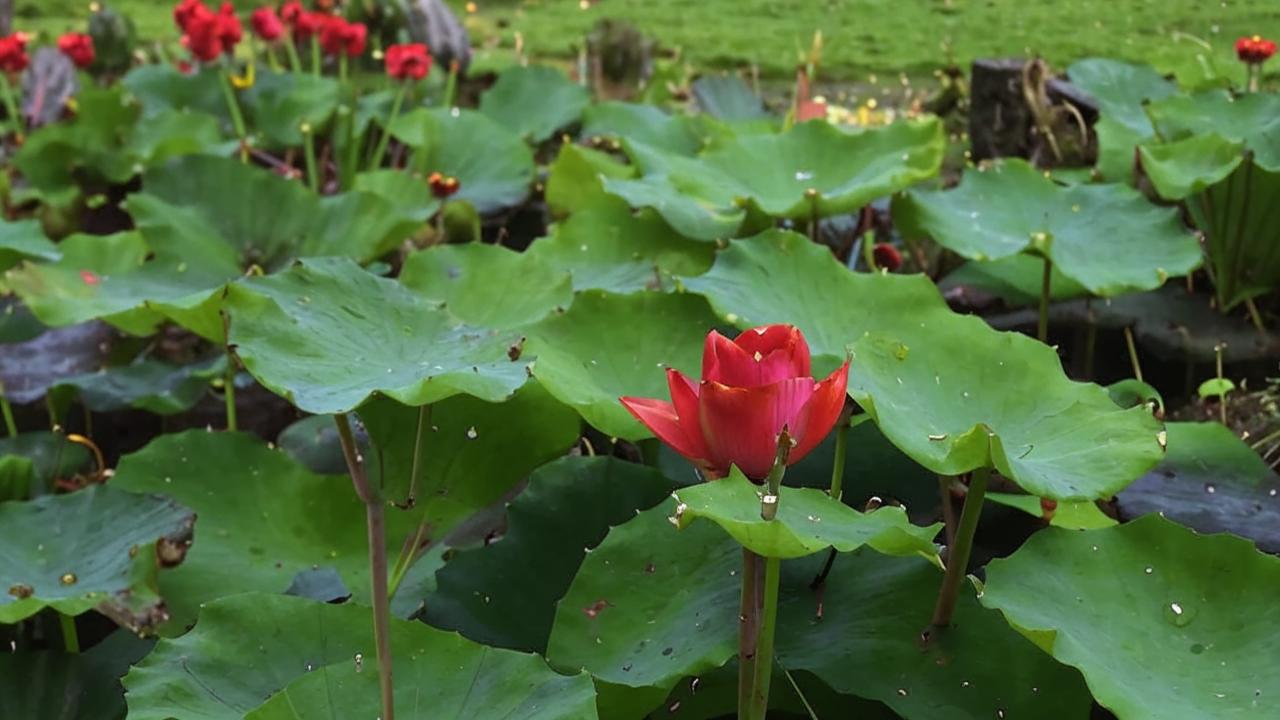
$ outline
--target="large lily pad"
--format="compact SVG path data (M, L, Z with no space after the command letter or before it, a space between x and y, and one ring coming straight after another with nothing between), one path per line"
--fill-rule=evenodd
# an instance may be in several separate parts
M598 137L623 138L643 143L651 147L677 154L692 156L703 147L704 137L696 130L689 116L671 115L655 105L611 101L594 104L587 108L583 114L582 136L587 138Z
M255 132L263 135L269 147L299 148L304 144L304 137L300 127L307 123L317 130L323 129L333 116L338 106L341 86L337 79L304 73L259 71L252 87L243 93L242 101L248 124Z
M1078 673L1060 665L1012 628L996 613L981 607L969 582L962 585L952 626L922 642L921 630L927 626L942 578L939 568L922 558L891 558L864 549L837 558L822 590L822 617L817 617L818 596L807 587L815 572L815 563L798 563L784 571L784 591L779 610L778 662L788 669L812 672L836 690L883 702L903 717L933 720L968 720L972 718L1026 717L1088 719L1091 699Z
M553 217L561 217L592 208L609 196L603 188L603 178L633 178L636 174L635 168L602 151L570 143L563 144L555 160L549 167L544 197Z
M645 175L639 180L608 180L605 187L634 205L654 208L678 231L693 238L710 239L734 236L745 217L743 206L751 203L767 216L805 221L856 211L874 199L891 194L939 172L943 148L941 125L935 120L899 124L849 135L825 123L804 123L780 134L744 134L718 145L696 160L670 155L637 143L627 144L633 161Z
M534 174L534 164L531 150L521 138L479 112L467 110L435 110L419 109L400 116L391 126L390 133L414 150L413 166L424 173L439 172L458 178L461 186L454 199L468 201L479 213L486 214L521 204L528 195Z
M717 313L731 324L742 328L771 323L792 323L803 331L814 356L825 356L833 367L845 358L851 343L868 332L903 327L904 319L942 311L946 304L927 277L854 273L834 258L829 249L793 232L769 231L752 238L733 242L728 248L719 252L709 273L681 280L687 290L706 296Z
M1116 502L1121 515L1128 519L1155 512L1200 532L1228 532L1254 540L1263 551L1280 552L1280 479L1259 455L1229 429L1216 422L1198 423L1175 422L1167 424L1169 451L1159 465L1120 493Z
M518 135L537 144L553 136L555 132L576 122L590 101L590 95L586 88L573 82L562 72L554 67L513 65L500 74L495 84L480 98L480 112Z
M0 598L0 623L14 623L49 607L67 615L78 615L95 608L135 631L148 630L168 618L156 584L159 568L180 562L191 539L195 518L191 511L171 500L156 496L135 494L111 486L94 486L71 494L45 496L31 501L0 503L0 526L7 560L0 569L0 586L7 590Z
M1107 498L1154 466L1162 455L1163 427L1145 407L1119 409L1103 387L1069 381L1054 350L1022 334L994 332L981 318L937 312L918 316L895 332L875 333L856 342L849 388L855 400L871 414L888 438L919 463L942 475L957 475L982 467L992 467L1033 495L1064 501Z
M1057 660L1080 669L1097 701L1123 718L1273 717L1280 712L1280 697L1265 680L1275 675L1280 659L1273 641L1258 629L1280 620L1272 589L1280 586L1280 559L1259 553L1247 541L1226 535L1200 536L1156 515L1108 529L1083 532L1050 529L1036 534L1011 557L990 563L982 604L1002 611L1014 624L1047 639Z
M572 275L573 289L577 291L595 289L618 293L668 289L672 284L668 275L698 275L710 267L714 253L713 245L688 239L676 233L656 214L646 209L635 214L618 198L608 197L575 213L554 228L548 237L538 239L526 252Z
M137 720L165 720L178 715L189 720L227 720L246 717L354 717L377 714L377 673L369 609L355 605L331 605L283 595L245 594L209 603L194 630L179 639L165 640L125 678L130 718ZM420 702L442 713L458 702L455 691L472 698L460 706L474 713L456 717L487 717L490 710L503 714L503 700L560 691L565 708L593 708L590 684L584 677L568 678L553 673L536 657L487 648L418 623L394 621L391 634L398 689L397 706L407 718L423 717ZM593 718L594 713L563 716ZM326 688L327 682L342 688Z
M287 272L230 286L225 303L231 316L230 339L246 369L268 388L310 413L325 414L351 411L376 391L409 405L424 405L462 392L490 401L504 400L527 380L526 364L508 357L520 336L466 326L438 306L394 281L376 277L346 259L303 260Z
M894 202L894 217L905 235L931 238L950 249L973 260L1000 259L1028 251L1048 257L1062 273L1099 295L1108 296L1160 287L1167 277L1186 274L1200 265L1201 253L1197 240L1182 225L1175 210L1152 205L1136 191L1124 185L1084 185L1058 186L1025 161L1010 159L984 171L969 172L957 189L942 191L912 190Z
M507 506L507 530L500 541L478 549L459 552L437 574L437 591L427 599L427 619L437 627L456 629L479 643L536 652L545 651L554 616L556 602L564 595L588 550L601 542L611 526L620 524L669 496L671 482L653 469L611 458L588 458L566 458L539 469L530 478L529 487Z
M406 260L399 281L423 297L440 302L454 316L475 326L505 330L536 322L557 308L567 308L572 301L573 288L568 274L529 254L516 252L501 246L481 244L435 246L415 253Z
M0 273L24 260L36 260L53 261L60 257L57 247L46 237L40 222L36 220L25 220L16 222L0 222Z
M1241 143L1249 150L1258 166L1269 172L1280 172L1280 97L1272 93L1251 93L1237 97L1223 91L1213 91L1194 95L1178 95L1148 104L1147 112L1159 138L1165 141L1176 141L1199 135L1216 134L1230 141Z
M531 372L554 397L578 410L586 421L607 434L628 439L648 438L649 434L617 400L622 396L667 397L666 366L689 372L698 369L704 336L717 322L702 298L690 295L639 293L623 296L590 291L580 293L568 312L550 317L529 329L525 351L537 356Z
M728 477L714 482L704 483L680 490L677 494L674 521L682 530L701 517L718 525L744 547L761 556L787 559L801 557L833 547L838 551L847 552L866 545L880 552L897 555L936 554L932 541L942 526L921 527L912 525L901 508L886 507L867 513L860 513L818 489L781 487L777 501L777 517L770 522L761 518L761 486L752 483L735 467Z
M200 517L201 535L180 567L161 576L161 587L174 621L169 631L180 632L195 619L200 604L232 594L249 591L284 592L298 572L320 565L333 566L352 590L367 596L368 581L367 546L364 509L346 476L317 476L249 434L191 431L159 437L141 451L123 457L111 482L114 487L139 492L162 493L190 507ZM393 553L412 526L408 518L392 512L389 516L388 546Z
M940 280L938 286L941 291L949 296L951 292L958 291L968 297L971 290L989 294L1002 300L1009 306L1033 306L1038 303L1042 291L1043 273L1043 260L1028 254L1020 253L997 260L967 262ZM1063 274L1060 268L1054 265L1051 269L1050 295L1051 301L1063 301L1090 295L1089 290L1071 278Z
M186 365L176 365L160 360L147 360L126 366L109 368L60 380L52 386L54 390L75 393L86 408L96 412L111 412L128 408L136 408L163 415L171 415L189 410L204 396L213 380L226 374L226 359L223 354L210 359Z
M560 601L547 651L548 660L558 666L587 669L598 681L631 688L657 687L668 691L680 678L718 668L736 654L742 551L739 545L710 523L697 523L678 533L668 521L669 508L661 506L641 513L628 522L611 530L601 545L588 554L565 597Z
M1148 66L1104 58L1087 58L1071 64L1066 71L1072 83L1090 95L1098 104L1102 115L1094 127L1099 144L1097 167L1105 179L1114 182L1126 182L1133 174L1134 146L1152 137L1154 130L1143 106L1148 101L1161 100L1177 92L1177 85Z

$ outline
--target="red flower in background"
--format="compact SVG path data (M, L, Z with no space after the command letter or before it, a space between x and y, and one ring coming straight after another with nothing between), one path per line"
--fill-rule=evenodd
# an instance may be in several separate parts
M288 11L287 15L282 14L282 18L292 29L292 33L295 40L306 40L321 33L331 16L323 13L309 12L302 9L300 5L291 6L287 4L282 12Z
M299 0L291 0L282 5L279 15L283 22L291 26L296 23L299 18L307 12Z
M887 243L878 243L873 246L873 258L877 267L884 268L891 272L896 271L902 265L903 259L899 250L891 244Z
M443 200L457 193L460 188L460 181L455 177L444 175L438 172L433 172L428 178L428 183L432 193L435 198Z
M272 7L266 6L254 10L250 17L250 24L255 34L262 40L269 43L274 42L284 35L285 29L284 24L280 17Z
M762 480L773 466L779 435L785 426L796 443L787 459L788 466L799 461L816 447L836 424L845 405L848 361L821 382L810 376L810 350L800 330L788 325L769 325L745 331L732 341L714 331L707 335L703 356L701 384L674 370L667 370L671 402L645 398L620 398L629 411L659 438L713 477L723 477L734 464L749 477Z
M325 53L332 56L346 55L350 57L357 57L364 53L367 40L367 29L365 25L360 23L351 23L338 16L324 16L325 20L320 31L320 44Z
M198 0L184 0L174 10L175 20L184 33L182 43L198 59L203 62L211 62L223 54L232 52L243 36L243 28L232 4L228 2L223 3L218 13L213 13Z
M75 66L82 69L87 68L93 64L95 57L95 50L92 38L87 34L70 32L61 36L57 42L58 49L71 60Z
M223 47L223 51L229 53L243 38L243 29L234 7L230 2L224 2L216 18L216 33Z
M1275 55L1277 48L1276 42L1255 35L1251 37L1241 37L1236 42L1235 47L1238 58L1243 62L1252 65L1261 64Z
M213 14L204 4L202 0L182 0L175 7L173 13L175 23L184 34L190 34L192 25L197 22L205 21L211 18Z
M0 39L0 71L11 73L21 72L26 69L29 63L29 58L26 52L27 37L21 33L15 33Z
M432 65L432 59L425 44L416 43L395 45L388 48L385 55L385 65L387 74L394 79L401 80L421 80L427 75Z

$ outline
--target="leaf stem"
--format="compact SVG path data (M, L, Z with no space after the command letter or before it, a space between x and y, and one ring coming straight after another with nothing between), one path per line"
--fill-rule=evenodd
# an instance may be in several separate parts
M760 567L762 558L744 547L743 552L743 564L739 622L739 665L738 716L739 720L749 720L749 712L753 696L757 643L760 617Z
M389 633L390 610L385 530L384 504L380 495L374 491L365 472L363 458L357 448L347 415L340 412L334 416L343 452L356 493L366 507L375 642L378 661L382 711L381 720L394 720L393 672Z
M780 575L780 557L766 557L764 567L763 588L764 592L763 609L757 641L753 681L753 688L749 716L750 720L765 720L767 714L773 662L775 633L777 622Z
M304 142L304 157L308 180L308 185L313 192L320 194L320 185L318 167L316 157L313 127L305 121L300 127Z
M404 102L406 98L409 86L407 82L403 82L394 100L388 120L377 145L369 167L370 170L377 170L381 165L391 137L391 127L400 114Z
M441 107L448 109L452 108L456 98L459 69L459 62L454 59L450 64Z
M842 421L837 426L836 430L834 456L829 494L830 497L838 501L842 500L842 486L846 462L847 448L847 437L849 429L848 419L842 416Z
M227 366L223 377L226 426L229 432L234 432L238 430L236 398L235 393L235 382L237 363L229 338L230 322L230 315L223 311L222 316L224 334L223 337Z
M1129 356L1135 379L1140 382L1144 382L1132 329L1129 325L1124 328L1124 333Z
M1045 255L1043 265L1041 291L1039 307L1039 316L1037 332L1037 339L1043 343L1047 343L1049 323L1049 308L1051 292L1052 261Z
M312 35L310 39L310 52L311 58L312 74L318 78L321 74L322 59L321 56L321 49L317 35Z
M1251 321L1261 337L1265 340L1268 336L1263 319L1252 297L1244 299L1244 303L1248 312Z
M219 75L220 86L231 117L233 127L240 144L240 156L242 163L248 163L247 133L245 122L229 78L229 70L223 68Z
M9 437L13 437L17 436L18 432L15 419L12 408L5 392L4 384L0 380L0 413L2 413L6 429Z
M932 618L932 625L936 628L944 628L949 626L954 612L961 583L965 577L978 522L990 475L990 468L982 467L973 471L968 492L966 496L957 530L955 545L950 549L947 559L944 580Z
M24 125L9 79L8 73L0 72L0 97L3 101L5 109L11 123L16 140L22 141L24 135L23 131Z
M302 63L296 47L296 41L290 38L287 41L282 43L285 47L290 68L293 73L302 74Z
M59 612L58 615L65 649L68 654L80 654L80 646L74 616L69 615Z

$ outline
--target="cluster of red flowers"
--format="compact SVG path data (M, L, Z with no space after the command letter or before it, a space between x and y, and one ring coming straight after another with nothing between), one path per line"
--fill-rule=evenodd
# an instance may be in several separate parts
M216 14L204 5L202 0L183 0L174 8L174 20L183 33L183 45L188 48L196 58L203 62L210 62L224 54L232 52L243 36L242 26L231 3L225 1Z
M15 33L0 39L0 70L9 73L16 73L25 70L29 63L29 59L26 49L27 37L22 33Z
M324 52L331 56L358 57L364 53L367 43L367 29L364 24L349 22L343 17L325 12L313 12L306 10L298 0L291 0L284 4L278 14L270 7L263 7L253 13L251 23L256 34L264 41L273 42L279 39L287 26L291 31L294 39L300 41L317 37Z
M1243 62L1252 65L1260 64L1271 58L1277 52L1277 45L1275 41L1265 39L1257 35L1250 37L1241 37L1236 42L1235 47L1238 58Z
M322 23L319 36L321 46L324 52L331 56L339 56L358 57L364 53L367 40L367 30L365 24L349 22L340 16L332 15L325 15Z
M273 43L283 36L285 29L284 22L272 6L265 6L253 11L250 18L250 24L254 32L259 38L268 43Z
M385 54L385 66L387 74L392 78L398 80L422 80L428 73L432 64L432 58L426 45L419 43L394 45L388 48Z
M78 68L85 69L92 65L96 56L94 44L91 36L83 33L67 32L58 39L57 45L60 51Z

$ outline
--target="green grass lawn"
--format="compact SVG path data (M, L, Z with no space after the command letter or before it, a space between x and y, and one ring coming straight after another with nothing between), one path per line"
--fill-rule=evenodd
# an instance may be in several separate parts
M803 50L808 48L815 29L825 34L824 77L830 80L864 81L869 74L925 75L949 60L966 64L975 57L1041 54L1058 68L1081 57L1102 56L1146 62L1166 72L1193 73L1206 52L1191 36L1212 45L1208 57L1229 67L1233 61L1232 42L1244 34L1280 35L1280 0L863 0L593 0L585 11L576 0L476 0L479 12L466 18L478 42L501 53L514 47L517 32L532 55L564 58L599 18L626 18L668 47L677 47L698 67L744 67L755 63L766 77L789 76ZM88 0L18 0L19 26L55 32L84 22ZM170 0L116 0L112 5L133 15L144 37L171 37ZM240 0L240 7L254 7L254 0ZM466 0L449 0L459 10Z

